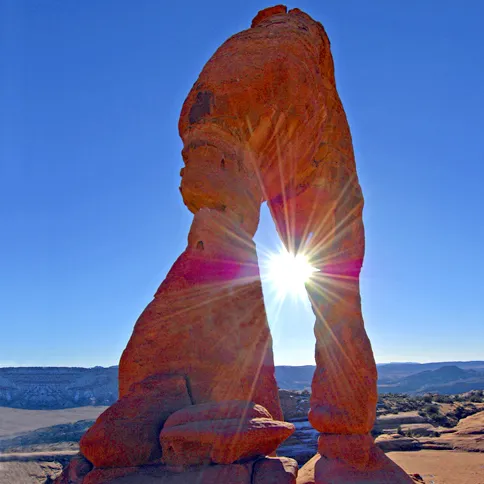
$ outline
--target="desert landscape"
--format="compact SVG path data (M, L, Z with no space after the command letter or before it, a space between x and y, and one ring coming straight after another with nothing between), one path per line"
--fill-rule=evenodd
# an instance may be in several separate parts
M377 406L377 417L372 432L379 447L393 460L410 474L419 474L427 484L482 484L484 480L484 390L477 390L461 393L426 392L424 388L457 388L468 385L466 371L474 371L473 378L484 368L484 361L470 362L447 362L422 364L394 364L378 365L380 394ZM0 482L21 484L30 482L49 483L59 476L73 456L78 455L80 438L107 407L86 405L92 398L105 399L106 404L112 403L108 396L117 391L117 368L97 368L92 369L22 368L0 369L3 385L0 391L3 405L0 409ZM287 367L276 367L280 399L285 419L295 425L296 431L278 449L279 454L296 459L300 467L308 462L317 451L318 432L313 429L306 418L309 408L311 367ZM402 385L402 380L406 385L410 381L416 382L413 394L381 392L385 385ZM74 407L72 397L79 389L79 378L84 385ZM57 380L51 376L60 373L68 376ZM5 405L7 390L10 399L11 407ZM13 379L7 385L7 374ZM461 372L455 371L457 364Z
M5 34L1 43L1 144L2 214L0 319L6 322L0 343L0 484L484 484L484 388L482 278L482 125L484 70L479 62L484 5L477 2L444 2L437 8L424 2L306 2L305 8L247 2L162 2L121 0L116 2L2 2L0 8Z

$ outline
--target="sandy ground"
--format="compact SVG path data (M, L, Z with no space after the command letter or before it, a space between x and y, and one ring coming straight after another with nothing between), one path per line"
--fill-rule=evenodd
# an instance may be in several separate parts
M62 467L59 463L51 462L4 462L6 463L0 462L0 484L39 484L44 483L47 477L54 478L62 472Z
M102 406L89 406L85 407L81 407L58 410L29 410L0 407L0 438L7 436L12 436L21 433L49 426L74 422L81 420L88 420L95 419L108 407Z
M436 450L422 450L411 452L390 452L386 454L400 466L409 473L417 473L421 475L427 484L484 484L484 453Z
M426 484L484 484L484 453L472 453L455 451L429 450L424 450L413 452L393 452L386 454L409 473L419 473L425 480ZM18 454L10 455L4 454L0 460L0 484L27 484L44 482L47 476L56 477L61 471L61 465L57 462L48 462L49 455L32 453L30 454ZM66 456L70 452L65 452Z

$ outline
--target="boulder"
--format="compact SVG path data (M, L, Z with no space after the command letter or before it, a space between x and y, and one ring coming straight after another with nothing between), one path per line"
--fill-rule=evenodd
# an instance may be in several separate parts
M232 400L234 401L214 402L189 406L174 413L165 421L164 429L193 422L211 420L238 419L266 418L272 419L271 414L262 406L249 401Z
M282 441L293 433L295 427L291 424L266 418L254 418L245 420L234 419L197 421L162 429L160 436L160 440L163 451L163 462L172 466L186 466L215 463L220 464L230 464L240 460L246 460L273 453Z
M265 408L252 402L240 401L226 401L195 405L181 410L170 416L160 434L160 440L163 451L163 462L172 466L185 466L210 463L229 464L242 459L249 459L274 452L280 443L288 437L294 430L294 426L288 423L273 420Z
M83 455L96 467L123 467L138 466L160 458L161 450L158 437L163 424L172 413L191 404L184 376L155 375L139 383L133 385L128 393L100 415L93 425L80 440L80 449Z

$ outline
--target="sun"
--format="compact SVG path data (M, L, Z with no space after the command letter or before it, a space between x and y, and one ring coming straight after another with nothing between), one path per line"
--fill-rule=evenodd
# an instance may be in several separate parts
M310 281L312 276L318 270L311 266L307 256L301 253L295 254L289 252L283 247L279 252L271 254L268 261L268 279L277 291L278 296L282 298L288 295L296 297L306 297L306 292L305 285Z

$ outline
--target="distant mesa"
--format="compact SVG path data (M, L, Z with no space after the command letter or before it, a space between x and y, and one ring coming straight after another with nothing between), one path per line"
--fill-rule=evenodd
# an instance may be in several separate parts
M93 368L63 367L22 367L0 368L0 406L13 408L36 409L58 409L97 405L110 405L116 401L118 393L118 366L105 367L97 366ZM377 365L379 375L378 388L380 393L397 393L420 394L429 393L456 394L474 390L484 390L484 361L471 361L467 362L408 363L394 363ZM279 388L286 390L310 390L312 376L315 369L314 365L290 366L275 366L275 376Z

